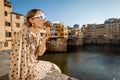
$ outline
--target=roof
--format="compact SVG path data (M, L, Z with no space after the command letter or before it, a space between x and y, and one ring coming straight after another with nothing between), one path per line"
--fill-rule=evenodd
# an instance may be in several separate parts
M24 16L24 15L19 13L13 12L11 13L14 14Z

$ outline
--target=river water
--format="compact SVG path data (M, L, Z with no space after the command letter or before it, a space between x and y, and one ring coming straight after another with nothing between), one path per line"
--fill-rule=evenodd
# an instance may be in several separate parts
M43 56L39 57L39 59L44 60L50 61L58 65L62 71L63 73L68 75L79 79L80 80L120 80L120 47L118 44L117 46L113 45L95 45L88 45L90 46L74 47L69 47L68 52L63 52L65 53L59 52L46 52Z

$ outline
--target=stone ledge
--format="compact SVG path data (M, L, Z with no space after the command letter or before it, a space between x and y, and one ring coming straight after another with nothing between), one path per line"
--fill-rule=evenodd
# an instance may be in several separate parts
M68 76L67 75L55 72L54 73L50 73L43 79L40 80L79 80ZM0 80L10 80L8 78L8 74L2 76L0 76Z
M41 80L79 80L74 78L73 78L67 75L59 73L60 72L55 72L47 74L47 76L43 79Z
M9 54L5 53L1 53L0 51L0 80L9 80L8 77L9 63ZM79 80L77 79L76 79L67 75L56 72L51 73L47 74L47 76L43 79L41 80Z
M55 72L54 73L50 73L43 79L40 80L79 80L68 76L67 75ZM2 76L0 76L0 80L10 80L8 78L8 74Z

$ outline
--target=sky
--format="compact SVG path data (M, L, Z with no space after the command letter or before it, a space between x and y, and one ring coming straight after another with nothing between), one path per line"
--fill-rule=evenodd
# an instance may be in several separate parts
M14 12L22 14L26 16L27 12L32 9L37 8L43 10L49 21L50 20L52 22L58 21L64 23L65 26L71 26L71 27L75 24L79 24L81 26L87 24L100 24L104 23L104 21L110 18L120 18L120 0L7 0L12 3L12 12Z

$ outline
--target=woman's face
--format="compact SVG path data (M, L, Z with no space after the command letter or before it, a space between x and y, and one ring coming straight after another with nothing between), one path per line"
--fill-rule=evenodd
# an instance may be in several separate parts
M46 22L46 18L43 12L41 11L37 11L35 15L32 19L33 19L33 22L31 23L33 23L35 27L42 28L44 27L44 23Z

